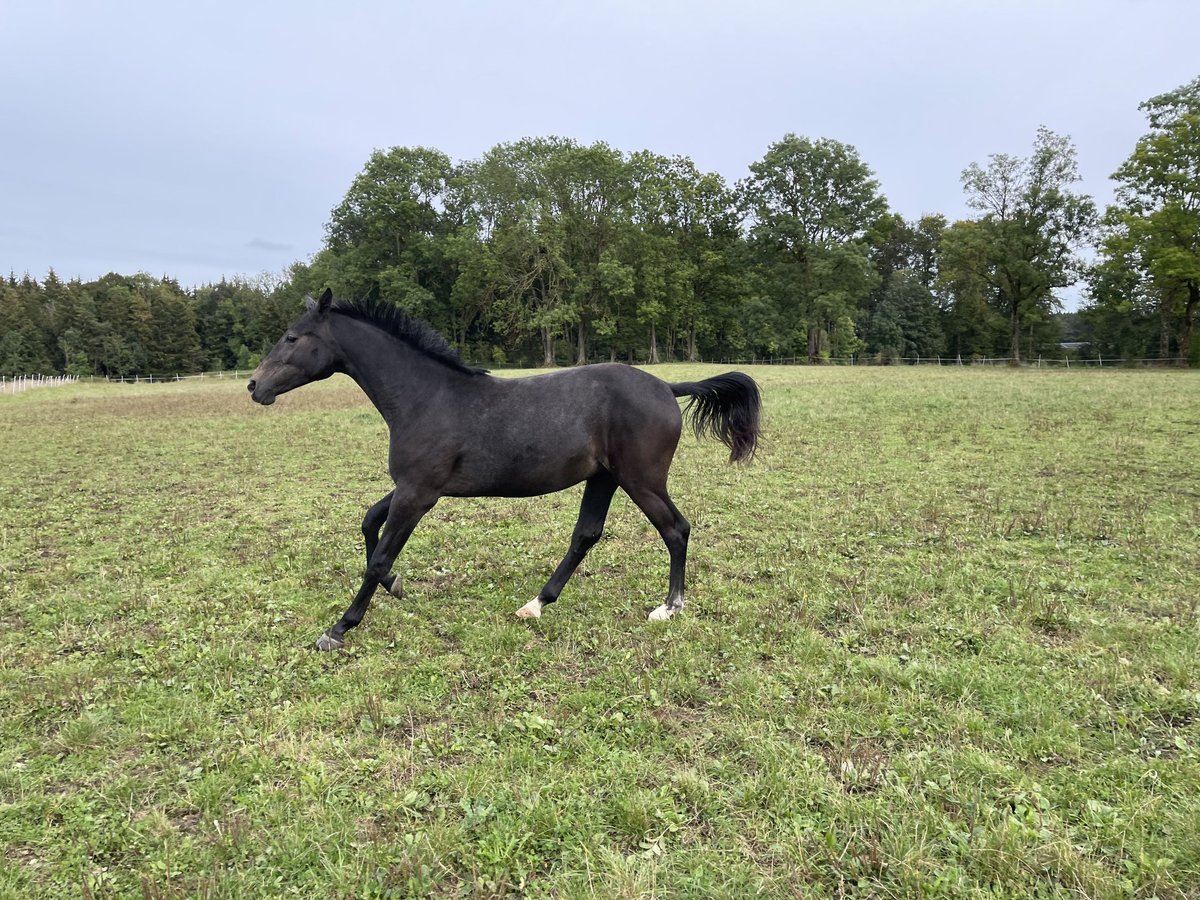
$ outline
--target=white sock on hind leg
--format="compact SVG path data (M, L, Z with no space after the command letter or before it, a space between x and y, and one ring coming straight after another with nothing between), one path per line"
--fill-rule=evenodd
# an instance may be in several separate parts
M515 612L517 617L524 618L540 618L545 604L541 599L535 598Z

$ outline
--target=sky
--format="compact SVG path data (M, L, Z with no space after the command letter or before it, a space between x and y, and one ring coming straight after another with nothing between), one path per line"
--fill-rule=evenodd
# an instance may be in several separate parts
M320 250L329 216L375 148L433 146L457 161L477 158L498 143L551 135L689 158L735 183L786 133L851 143L874 172L892 208L911 220L928 213L968 217L959 174L996 153L1027 155L1040 124L1072 138L1078 151L1082 190L1103 206L1113 198L1109 178L1147 128L1137 104L1197 78L1195 39L1200 27L1198 0L826 0L512 2L339 0L335 3L206 0L200 3L0 0L0 272L92 280L110 271L170 276L187 287L237 276L277 275Z

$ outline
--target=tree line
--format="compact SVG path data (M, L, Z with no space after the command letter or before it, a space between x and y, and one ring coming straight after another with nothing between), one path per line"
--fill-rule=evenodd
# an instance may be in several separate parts
M43 373L120 376L252 367L296 315L303 296L330 287L340 296L385 298L439 328L470 361L491 365L561 365L601 360L656 361L792 357L813 362L847 356L884 362L923 357L1062 357L1064 339L1087 342L1091 353L1127 358L1183 359L1200 365L1200 340L1194 326L1200 299L1200 83L1200 79L1142 103L1149 129L1114 175L1116 200L1103 213L1080 191L1076 149L1068 138L1042 127L1025 157L996 154L963 170L962 184L972 217L954 223L935 213L911 222L890 210L873 171L850 144L789 134L775 142L736 184L698 169L690 159L555 138L530 138L495 146L479 159L455 162L437 149L400 147L374 152L329 217L323 249L278 277L236 278L185 290L171 278L111 274L89 283L11 276L0 284L0 374ZM1079 315L1061 316L1060 293L1077 284L1086 300Z

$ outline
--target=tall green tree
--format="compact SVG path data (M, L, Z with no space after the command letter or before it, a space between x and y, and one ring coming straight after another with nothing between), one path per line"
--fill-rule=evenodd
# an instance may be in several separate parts
M148 296L151 318L151 334L147 351L147 365L152 373L165 375L190 373L202 368L203 362L200 341L196 328L195 313L191 299L174 280L166 279L145 286Z
M987 358L1004 355L1010 346L1009 324L994 301L997 292L987 278L990 268L987 242L975 233L983 227L978 221L965 220L954 223L947 228L940 246L936 290L941 300L942 313L941 322L946 338L947 353L960 358Z
M153 318L151 310L151 295L157 287L156 280L144 274L127 277L112 272L85 287L92 293L97 318L100 322L102 334L102 352L98 364L98 373L107 376L123 376L148 373L149 369L149 349L153 340Z
M0 331L0 376L9 376L37 372L29 367L30 350L25 334L28 324L25 319L25 312L20 302L20 298L14 285L0 281L0 322L4 323L3 331Z
M1080 254L1092 234L1096 219L1092 198L1073 192L1070 187L1079 180L1076 152L1069 138L1040 127L1030 156L1023 158L994 153L986 167L973 163L961 174L968 205L980 213L974 228L952 230L947 236L949 251L959 266L976 264L975 274L990 286L990 299L1009 321L1009 355L1015 363L1021 359L1021 340L1026 320L1056 309L1059 305L1054 290L1072 285L1083 276L1084 262Z
M1164 307L1159 303L1160 296L1134 268L1119 264L1112 256L1106 256L1089 272L1088 283L1089 301L1079 313L1084 326L1084 338L1089 344L1089 350L1103 356L1127 359L1138 359L1153 355L1163 358L1170 356L1170 328L1162 314Z
M0 282L0 375L49 374L56 370L51 351L52 337L42 301L40 285L27 275L19 281L11 276L6 282Z
M358 297L382 297L441 326L453 286L455 272L451 261L446 257L444 241L457 225L448 205L455 168L446 155L434 149L397 147L373 153L332 214L327 227L328 268L333 288L340 294Z
M606 331L613 293L626 290L625 274L615 264L620 225L627 205L628 181L622 154L600 142L586 147L562 138L539 138L498 145L465 170L481 241L488 247L480 260L472 260L474 277L486 270L491 310L499 326L513 336L534 333L540 337L542 365L555 365L558 338L573 337L575 361L586 362L593 333Z
M42 283L42 299L54 339L55 365L58 370L67 374L86 376L95 374L97 358L101 355L101 334L92 297L78 281L62 282L52 268Z
M668 356L673 352L673 334L694 289L695 263L684 250L688 220L693 213L691 190L699 176L690 160L674 159L646 151L631 154L629 162L631 185L630 212L625 237L624 255L632 271L625 293L629 298L632 316L625 318L624 325L644 330L646 359L652 364L660 362L660 348L665 340Z
M631 257L639 260L640 275L637 290L638 319L642 326L650 325L648 361L657 361L660 337L664 337L668 358L674 358L678 349L688 361L698 359L701 339L715 336L737 300L738 279L731 274L741 237L736 195L718 174L701 172L689 157L666 157L645 151L631 155L632 203Z
M1194 324L1200 311L1200 77L1174 90L1147 100L1138 107L1148 116L1150 131L1138 141L1132 154L1114 174L1117 202L1106 210L1101 268L1112 271L1101 274L1097 300L1133 309L1140 304L1151 309L1158 321L1159 355L1170 356L1172 340L1183 355L1190 355L1194 365L1200 365L1200 353ZM1126 271L1136 277L1124 293L1104 290Z
M702 346L718 349L730 321L736 317L744 297L744 278L742 272L745 256L736 194L717 173L696 173L697 177L689 177L686 183L684 213L681 223L682 256L688 260L691 285L683 297L678 316L686 360L698 360Z
M481 239L487 247L479 262L487 288L487 300L493 319L502 332L517 340L534 334L539 338L542 366L556 364L556 342L576 316L569 302L569 287L575 275L567 259L566 233L558 217L549 177L552 161L570 150L574 142L557 138L525 139L493 147L468 170L469 189Z
M570 315L567 324L574 333L576 364L588 362L590 338L599 321L601 328L606 326L614 291L619 294L625 291L627 284L624 271L614 267L620 224L626 219L629 202L629 185L625 161L621 153L600 141L588 146L569 145L551 158L545 174L551 205L547 211L561 232L569 268L566 289Z
M740 186L750 218L750 237L756 252L762 287L781 312L787 334L780 336L785 346L803 346L810 361L819 358L831 334L854 335L844 324L852 321L859 304L878 280L868 255L867 234L888 208L872 172L852 146L828 139L812 140L789 134L769 148L763 159L751 165L751 176Z
M941 313L935 291L938 275L939 247L947 224L942 216L925 216L913 224L894 214L880 219L870 235L871 259L880 279L878 286L871 291L860 310L859 331L866 343L866 351L886 359L933 356L942 353L944 338L940 322Z

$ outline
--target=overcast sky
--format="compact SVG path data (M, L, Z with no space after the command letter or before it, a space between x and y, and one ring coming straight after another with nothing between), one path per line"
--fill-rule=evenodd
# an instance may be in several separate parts
M109 271L173 276L188 286L229 276L279 272L319 250L329 215L375 148L425 145L459 160L476 158L497 143L546 134L607 143L621 150L682 154L733 183L785 133L853 144L876 174L893 209L910 218L933 212L966 217L959 176L964 167L993 153L1027 154L1040 124L1074 138L1085 189L1103 205L1111 199L1110 176L1146 128L1138 103L1197 77L1198 0L1009 0L874 0L687 2L476 2L437 0L426 2L164 2L0 0L0 272L92 280Z

